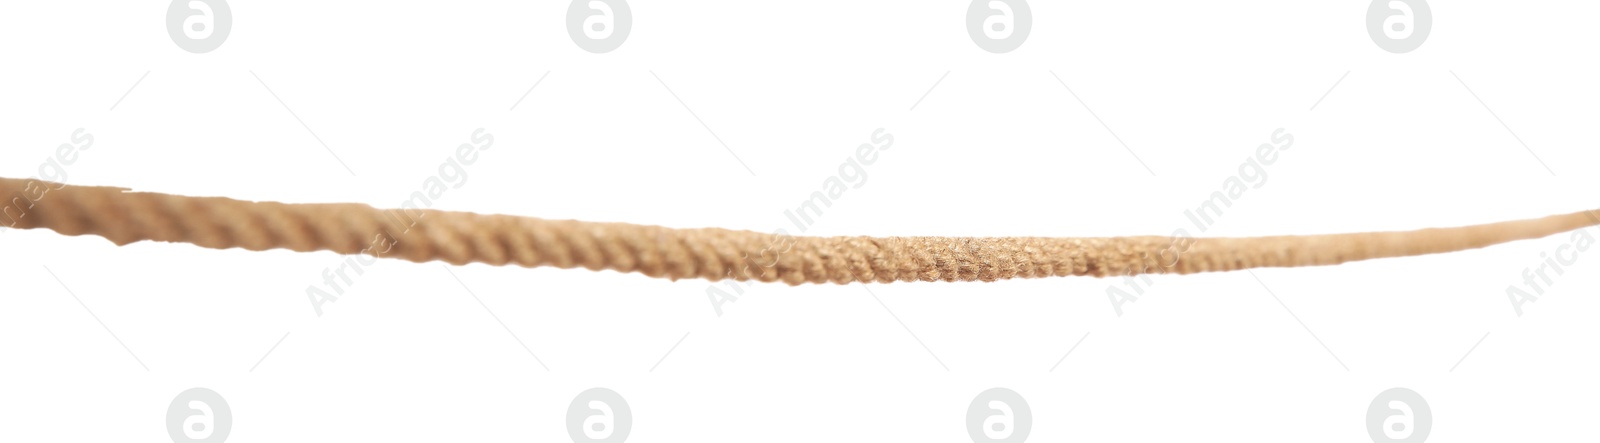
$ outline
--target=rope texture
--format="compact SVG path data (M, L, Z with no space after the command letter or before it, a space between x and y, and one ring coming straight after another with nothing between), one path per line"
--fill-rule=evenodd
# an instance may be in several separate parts
M1480 225L1395 232L1232 238L1195 238L1148 236L1094 238L994 237L797 237L718 228L680 229L622 223L605 223L418 209L380 210L364 204L291 204L138 192L112 187L73 186L43 181L0 178L0 226L50 229L65 235L98 235L121 246L143 240L190 243L212 249L242 248L257 251L280 248L304 252L323 250L423 262L438 260L457 265L473 262L636 272L652 277L754 280L789 284L916 281L982 281L1059 276L1111 276L1149 274L1184 274L1257 268L1330 265L1359 260L1450 252L1545 236L1600 224L1594 211Z

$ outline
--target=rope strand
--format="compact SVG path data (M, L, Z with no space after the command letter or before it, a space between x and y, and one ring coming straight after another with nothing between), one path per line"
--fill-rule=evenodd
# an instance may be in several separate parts
M438 260L457 265L475 262L497 265L544 266L637 272L651 277L753 280L788 284L917 281L982 281L1059 276L1111 276L1149 274L1184 274L1270 267L1322 266L1369 259L1451 252L1540 237L1600 224L1594 211L1461 227L1322 235L1227 238L1200 238L1145 236L1093 238L996 237L798 237L716 228L682 229L622 223L587 222L421 209L380 210L364 204L292 204L137 192L115 187L74 186L43 181L0 178L0 226L50 229L65 235L97 235L120 245L141 241L183 242L214 249L325 251L425 262Z

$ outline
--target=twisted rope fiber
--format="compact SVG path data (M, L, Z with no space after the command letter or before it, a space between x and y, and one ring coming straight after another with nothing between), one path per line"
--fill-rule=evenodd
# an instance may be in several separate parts
M1487 224L1408 231L1231 238L1199 238L1148 236L1093 238L1000 237L796 237L717 228L681 229L622 223L605 223L419 209L383 210L362 204L292 204L137 192L115 187L75 186L42 181L0 178L0 226L50 229L65 235L98 235L120 246L143 240L190 243L212 249L242 248L257 251L280 248L303 252L323 250L424 262L438 260L457 265L473 262L636 272L652 277L754 280L787 284L916 281L986 281L1057 276L1113 276L1147 274L1184 274L1257 268L1331 265L1360 260L1451 252L1540 237L1600 224L1593 211Z

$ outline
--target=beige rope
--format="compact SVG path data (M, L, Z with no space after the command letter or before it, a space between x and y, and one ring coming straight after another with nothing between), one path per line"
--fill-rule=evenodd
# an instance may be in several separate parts
M417 209L382 210L361 204L291 204L136 192L114 187L71 186L52 182L0 178L0 227L47 228L66 235L99 235L121 246L143 240L190 243L209 248L325 250L423 262L437 260L459 265L471 262L638 272L651 277L781 281L787 284L916 281L965 281L1081 275L1099 276L1224 271L1253 268L1330 265L1359 260L1450 252L1545 236L1600 224L1593 211L1480 225L1397 232L1234 238L1194 238L1147 236L1099 238L982 237L797 237L715 228L681 229L620 223L604 223Z

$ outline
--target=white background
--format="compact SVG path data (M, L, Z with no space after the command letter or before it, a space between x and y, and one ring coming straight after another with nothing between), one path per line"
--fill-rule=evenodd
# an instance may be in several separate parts
M209 54L185 53L166 35L166 2L8 2L0 8L0 177L29 178L80 127L96 140L68 170L68 183L259 200L399 205L478 127L496 137L464 183L433 205L439 209L694 227L795 231L783 213L811 195L879 127L895 137L860 187L848 190L805 235L1089 236L1167 234L1180 227L1203 236L1303 234L1474 224L1595 208L1597 106L1595 5L1577 2L1432 2L1432 35L1410 54L1385 53L1366 34L1367 2L1034 2L1032 34L1017 51L994 55L976 46L964 27L968 2L632 2L632 35L613 53L585 53L566 33L567 2L238 2L229 39ZM1311 268L1161 277L1118 317L1105 292L1122 280L1085 278L952 284L756 285L716 315L702 280L668 281L612 272L380 262L318 316L304 293L344 258L331 253L252 252L146 242L118 248L100 237L67 237L43 230L3 230L0 241L0 441L165 441L166 405L182 390L202 386L220 392L233 410L232 442L389 440L566 441L565 409L576 394L597 385L620 392L633 410L632 441L967 441L967 403L991 386L1016 390L1032 409L1032 441L1147 441L1178 438L1241 441L1367 441L1367 405L1382 390L1402 386L1420 392L1434 413L1431 441L1594 440L1598 262L1585 253L1519 318L1504 293L1570 238L1568 234L1459 253ZM1211 196L1278 127L1294 135L1294 145L1207 231L1199 234L1182 214Z

